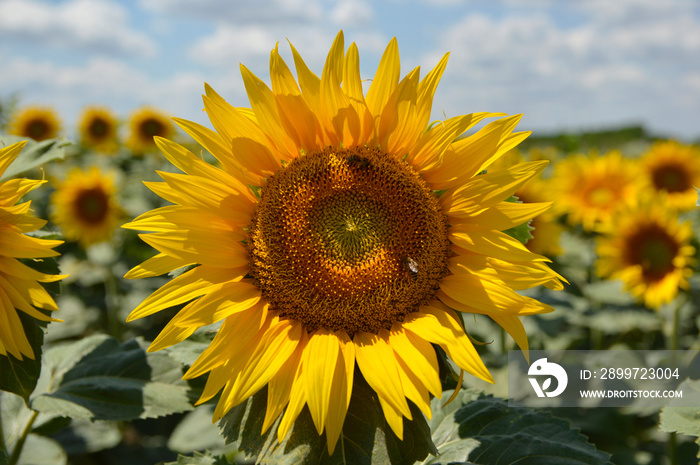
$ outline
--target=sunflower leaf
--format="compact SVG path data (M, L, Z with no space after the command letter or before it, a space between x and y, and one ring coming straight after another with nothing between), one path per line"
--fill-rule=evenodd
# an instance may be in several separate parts
M34 390L40 375L41 369L41 360L42 348L44 337L44 327L48 323L37 320L21 311L16 312L21 321L23 328L25 334L34 354L34 359L24 356L21 361L10 354L0 357L0 390L11 392L20 396L28 401L29 397Z
M204 453L194 452L193 456L189 456L179 455L177 462L170 462L164 465L228 465L233 464L224 457L215 457L208 451Z
M66 155L65 150L67 146L72 145L68 141L56 139L53 139L40 142L29 141L17 158L6 170L0 178L0 182L12 178L43 165L48 162L56 160L63 160ZM3 136L0 140L0 148L1 148L26 139L14 136Z
M181 365L164 353L146 353L144 341L136 340L120 343L115 339L104 335L95 335L70 344L55 347L46 352L43 386L48 386L47 391L34 395L30 401L31 407L43 413L52 414L87 420L131 420L139 418L149 418L187 411L193 409L187 383L181 380Z
M219 423L226 442L236 446L249 457L254 457L260 463L288 464L309 463L334 465L347 464L396 464L413 463L437 451L430 438L430 431L422 413L411 404L414 421L404 420L404 441L398 440L386 422L376 394L363 380L356 379L347 415L340 438L333 454L328 456L325 433L321 437L317 433L308 409L304 408L297 419L290 434L281 443L277 441L276 432L279 418L267 432L260 434L267 400L267 388L262 390L246 402L228 412Z
M553 417L548 413L521 407L509 407L504 400L480 395L464 389L450 405L440 408L452 393L448 391L444 392L442 399L433 399L433 417L430 423L434 441L438 445L439 457L429 457L423 464L428 465L469 462L478 465L538 464L577 465L589 464L610 465L609 454L596 450L578 430L571 427L567 421Z
M661 409L660 418L660 430L664 432L675 432L690 436L700 437L700 409L697 407L700 402L700 380L685 380L676 388L685 395L681 398L675 398L669 402L666 406Z

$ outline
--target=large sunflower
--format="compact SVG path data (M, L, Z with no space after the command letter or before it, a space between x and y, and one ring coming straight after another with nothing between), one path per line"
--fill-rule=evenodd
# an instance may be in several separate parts
M363 92L356 44L345 51L342 31L333 43L320 78L311 72L292 46L298 82L275 49L270 54L271 89L242 65L242 74L252 109L233 107L207 86L203 104L216 132L190 121L175 121L220 161L221 169L209 165L181 146L158 137L155 141L165 156L186 174L160 173L165 182L146 185L174 205L147 212L124 227L154 232L140 236L160 253L128 272L127 278L153 277L188 265L196 265L157 290L130 314L129 321L187 302L149 347L154 351L183 341L199 327L224 320L213 341L186 373L187 379L210 372L200 403L221 392L214 420L267 385L269 393L263 431L283 412L277 435L284 438L306 404L319 434L325 431L330 454L334 450L345 419L356 369L377 394L389 426L402 439L404 417L411 419L409 400L430 416L430 396L442 394L434 345L441 346L460 368L484 380L493 381L454 311L487 314L506 329L525 351L528 343L519 316L551 311L551 307L514 292L541 284L560 289L559 277L546 266L546 261L501 231L525 222L550 205L504 202L520 186L543 169L547 162L526 163L478 176L483 169L530 134L512 132L521 116L500 118L469 137L456 138L492 113L474 113L429 125L433 95L447 62L447 54L421 81L418 67L400 80L397 40L390 41L366 96Z
M553 189L557 199L553 209L559 213L566 213L570 224L581 223L584 229L592 230L599 224L608 221L618 208L626 204L634 202L639 190L640 176L638 165L632 160L623 157L619 151L612 151L602 155L593 154L589 155L577 154L556 163L553 179Z
M70 240L79 241L81 245L86 246L109 239L120 221L123 214L116 200L116 189L113 175L104 173L96 166L88 170L74 168L63 182L57 183L57 187L51 197L52 214L50 219L61 228L66 239Z
M83 109L78 124L80 133L81 143L86 147L92 148L105 153L111 153L117 150L118 144L118 137L117 133L118 125L118 121L112 111L104 107L89 106Z
M626 289L648 307L656 309L674 299L681 288L687 288L689 278L692 274L695 250L690 244L693 234L690 223L680 223L677 214L664 197L644 198L636 208L630 207L625 208L610 222L601 226L600 231L604 234L598 238L596 271L599 276L622 280Z
M8 133L22 137L30 138L36 141L41 141L57 137L61 129L61 122L59 117L55 111L48 107L34 106L30 106L19 110L13 114L9 122Z
M132 113L128 121L129 131L129 136L127 141L127 145L135 154L141 154L155 149L154 137L160 137L169 138L173 136L174 132L174 126L170 118L163 113L151 107L142 107Z
M697 200L697 194L693 186L700 186L700 147L682 144L676 141L661 141L654 144L651 148L642 158L641 162L647 183L654 191L666 194L670 205L675 208L685 210L694 208Z
M57 282L65 276L51 275L38 272L22 263L17 259L37 259L59 255L51 249L59 245L62 241L39 239L24 234L40 229L47 221L35 218L30 209L31 202L26 202L15 205L18 200L27 193L45 182L22 179L13 179L0 183L0 355L10 354L20 360L25 356L34 359L34 354L26 336L17 310L19 310L41 321L57 321L37 309L56 311L58 309L52 297L39 283ZM26 142L21 142L0 149L0 177L20 153Z

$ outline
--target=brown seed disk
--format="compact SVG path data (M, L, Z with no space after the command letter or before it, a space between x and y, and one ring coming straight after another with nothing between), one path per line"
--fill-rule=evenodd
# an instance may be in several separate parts
M281 311L283 316L303 322L309 332L321 327L346 331L350 336L360 330L376 333L382 328L388 328L434 295L440 279L448 273L446 266L449 244L446 234L446 217L441 211L435 195L421 178L406 163L375 149L362 148L344 149L328 148L300 156L267 180L260 193L260 199L248 230L248 245L252 277L274 308Z

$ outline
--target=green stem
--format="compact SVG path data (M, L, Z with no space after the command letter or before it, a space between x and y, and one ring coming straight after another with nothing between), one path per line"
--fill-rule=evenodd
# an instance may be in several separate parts
M120 299L116 277L112 271L112 267L111 266L105 280L105 298L107 317L108 330L109 334L121 341L122 331L122 325L118 316Z
M22 451L25 442L28 436L39 413L38 411L33 411L31 416L26 424L21 436L18 439L16 443L11 456L9 460L8 465L16 465L18 461Z
M675 432L669 433L668 446L668 451L669 465L679 465L678 459L677 444L677 438Z
M680 299L677 305L674 310L670 341L670 350L678 350L680 345L680 312L682 307L684 306L688 299L688 295L686 293L684 298Z

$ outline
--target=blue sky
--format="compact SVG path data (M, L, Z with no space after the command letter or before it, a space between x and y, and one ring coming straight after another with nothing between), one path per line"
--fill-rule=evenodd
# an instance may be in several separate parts
M363 78L371 79L385 45L396 35L402 58L402 75L420 65L424 75L446 51L452 54L434 101L435 118L481 111L525 114L518 128L544 132L607 128L640 123L655 133L687 139L700 138L700 1L689 0L229 0L0 0L0 99L18 94L21 104L51 105L59 111L69 129L83 107L92 104L107 105L123 118L141 105L150 104L176 116L204 123L201 98L205 80L235 106L248 106L238 66L242 62L268 83L268 54L277 41L291 65L288 38L319 76L327 51L337 31L343 28L347 44L357 42L360 52Z

